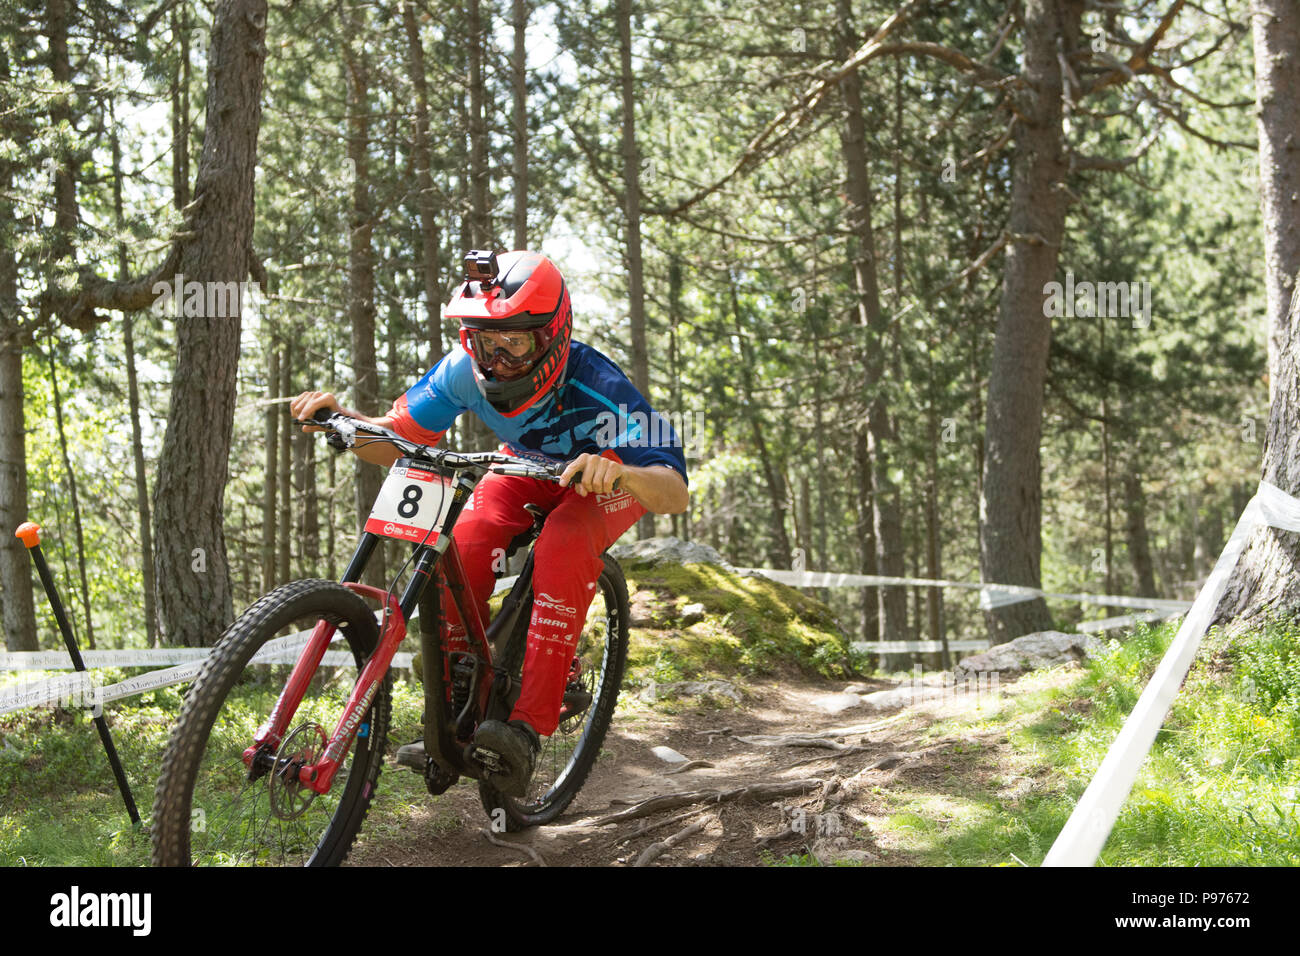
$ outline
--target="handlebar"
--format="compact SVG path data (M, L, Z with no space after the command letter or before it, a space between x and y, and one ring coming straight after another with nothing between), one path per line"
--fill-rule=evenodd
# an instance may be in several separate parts
M444 469L489 472L510 476L529 477L540 480L558 481L568 463L544 465L496 452L462 453L448 451L409 441L389 429L322 408L316 411L311 420L294 420L295 424L321 426L327 431L326 440L337 452L356 447L358 438L391 443L407 456L434 464ZM571 478L570 487L582 480L582 472L577 472ZM621 480L616 480L614 491L620 490Z

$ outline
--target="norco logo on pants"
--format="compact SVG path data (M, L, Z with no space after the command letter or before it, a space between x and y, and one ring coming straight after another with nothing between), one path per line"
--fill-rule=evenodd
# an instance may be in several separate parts
M537 607L549 609L561 614L572 616L576 614L576 608L560 603L560 599L552 596L545 592L541 592L535 596L534 603Z

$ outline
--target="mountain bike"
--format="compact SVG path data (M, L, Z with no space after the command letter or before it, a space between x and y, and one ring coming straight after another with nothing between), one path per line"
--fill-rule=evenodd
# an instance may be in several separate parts
M551 822L573 801L598 756L617 701L628 649L629 607L624 574L607 553L568 678L558 730L543 742L528 790L521 798L499 793L491 784L495 755L473 746L474 730L483 719L506 720L519 694L532 600L533 544L545 518L532 504L533 526L513 542L513 548L530 547L522 569L489 624L485 625L470 594L453 530L478 481L490 473L557 481L564 465L542 465L498 452L460 454L410 442L381 427L322 409L309 424L323 425L328 443L340 450L375 441L392 443L403 453L389 471L340 582L312 578L284 584L259 599L226 629L191 686L168 742L153 803L152 844L154 865L218 864L340 865L348 854L373 801L387 745L391 716L391 662L417 609L424 694L425 781L430 794L443 793L462 776L478 781L482 806L500 828L512 830ZM386 590L358 583L369 560L385 537L410 544L412 553ZM444 641L443 609L450 601L464 626L468 651L451 652ZM411 570L399 598L395 592L407 567Z

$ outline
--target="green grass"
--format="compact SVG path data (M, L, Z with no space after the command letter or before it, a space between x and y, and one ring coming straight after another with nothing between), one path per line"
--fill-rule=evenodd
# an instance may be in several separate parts
M131 826L90 714L80 710L55 710L28 709L0 717L0 866L126 866L150 864L150 845L147 831ZM170 687L106 706L110 729L144 823L149 823L156 781L170 728L181 708L183 687ZM359 840L408 831L413 814L432 810L428 825L434 835L461 825L458 816L439 804L416 775L386 765ZM226 721L228 731L216 745L233 752L246 746L250 730L269 709L273 696L269 678L241 689L233 715L247 713L249 722ZM394 684L389 750L420 736L421 687L399 679ZM127 672L101 671L104 684L120 680Z
M1296 808L1300 780L1300 625L1276 621L1231 639L1216 631L1206 640L1101 855L1099 864L1121 866L1295 865L1300 862L1300 817ZM1177 629L1172 625L1142 629L1085 666L1076 680L1052 683L1037 674L1024 680L1043 684L974 722L954 720L932 726L930 737L979 729L1005 732L1013 765L998 765L996 756L951 749L951 760L975 759L990 783L979 783L977 773L957 774L938 793L892 788L883 795L891 810L882 830L915 853L916 862L933 865L1040 864L1100 763ZM1038 782L1022 799L1000 799L997 786L1018 779Z

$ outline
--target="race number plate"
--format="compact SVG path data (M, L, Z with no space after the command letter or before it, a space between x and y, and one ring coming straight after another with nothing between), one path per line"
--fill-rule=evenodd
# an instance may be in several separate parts
M453 492L449 480L438 474L407 466L395 466L390 471L376 499L364 528L368 532L409 542L431 544L435 542L452 504Z

